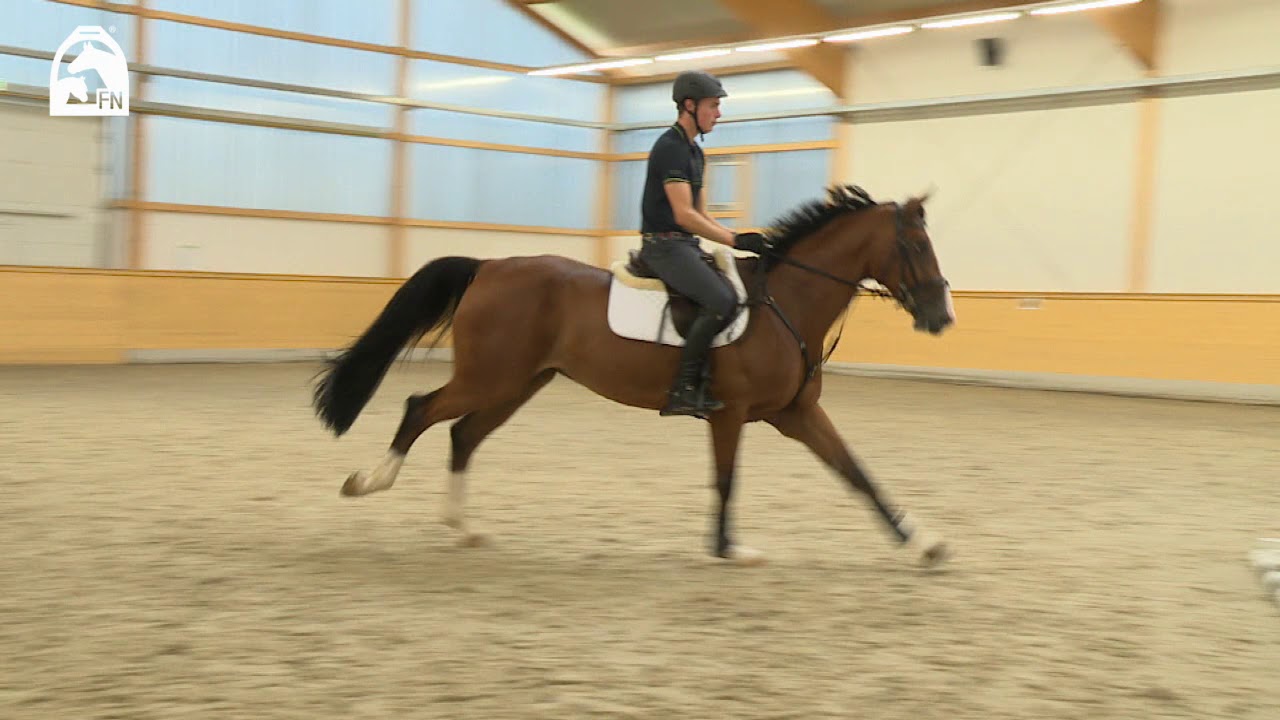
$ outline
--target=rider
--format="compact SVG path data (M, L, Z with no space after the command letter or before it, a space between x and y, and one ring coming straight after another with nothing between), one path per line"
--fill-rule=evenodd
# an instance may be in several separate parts
M708 216L702 192L705 161L702 150L693 138L711 131L720 116L720 98L728 96L719 80L704 71L680 72L673 85L673 98L678 110L677 121L658 137L649 154L647 174L642 200L642 245L639 256L657 276L677 292L695 302L700 310L687 332L680 365L666 406L660 411L661 415L690 415L706 418L706 413L723 408L723 403L709 395L709 378L705 360L714 337L734 311L738 299L707 262L696 235L718 243L759 254L766 250L766 239L758 233L736 233Z

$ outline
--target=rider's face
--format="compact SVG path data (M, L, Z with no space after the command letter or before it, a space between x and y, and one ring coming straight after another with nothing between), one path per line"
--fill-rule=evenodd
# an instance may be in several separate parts
M721 116L720 108L721 102L721 98L710 98L700 101L697 105L697 114L698 126L705 131L710 131Z
M719 97L708 97L697 102L688 100L685 109L692 107L692 113L695 121L702 132L710 132L719 118Z

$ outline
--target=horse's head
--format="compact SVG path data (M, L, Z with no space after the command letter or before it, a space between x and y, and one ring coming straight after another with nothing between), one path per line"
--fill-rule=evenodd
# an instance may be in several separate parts
M84 42L80 52L68 66L68 71L74 75L88 69L95 67L96 55L100 53L88 42Z
M830 187L827 200L807 203L775 222L770 231L772 249L762 267L765 271L779 264L793 265L846 286L857 287L862 280L872 279L880 283L913 316L916 330L939 334L955 320L948 284L941 273L926 226L924 206L929 194L908 200L905 204L877 202L856 184ZM816 243L802 243L804 239L816 235L822 236ZM788 256L795 250L807 263Z
M68 96L74 96L79 102L87 102L88 96L87 84L83 77L74 76L59 79L52 90L55 93L62 93L63 97Z
M927 192L924 196L910 198L905 204L891 203L882 205L874 211L882 214L883 221L872 239L870 276L886 288L892 295L913 317L915 330L938 334L956 321L948 283L941 271L927 228L924 205L929 196Z

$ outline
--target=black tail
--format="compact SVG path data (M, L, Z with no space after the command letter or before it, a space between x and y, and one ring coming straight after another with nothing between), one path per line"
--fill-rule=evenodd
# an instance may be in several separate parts
M339 437L350 428L381 382L390 365L403 348L412 346L427 333L437 329L441 335L450 327L458 303L473 279L482 261L466 257L443 257L432 261L421 268L400 287L377 318L357 341L328 363L329 367L314 389L314 404L318 417Z

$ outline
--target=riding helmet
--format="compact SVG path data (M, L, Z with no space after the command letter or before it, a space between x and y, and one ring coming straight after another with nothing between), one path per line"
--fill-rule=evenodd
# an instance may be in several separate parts
M727 97L727 93L718 79L705 71L694 70L683 72L678 75L673 84L673 101L679 105L686 99L691 99L696 102L706 98L721 97Z

